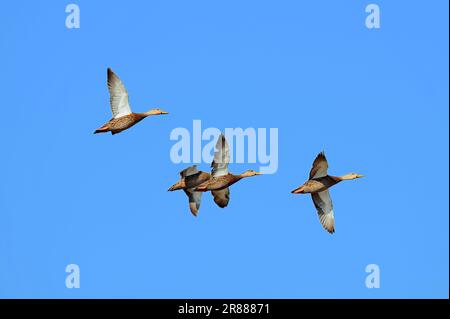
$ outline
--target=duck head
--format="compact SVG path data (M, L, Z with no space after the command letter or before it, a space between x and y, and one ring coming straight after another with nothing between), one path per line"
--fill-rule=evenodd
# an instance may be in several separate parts
M345 175L344 175L339 178L342 180L352 180L364 177L365 176L360 174L354 173L350 173Z
M152 109L144 113L144 115L148 116L157 115L169 114L169 113L161 109L157 108L156 109Z
M248 170L246 171L239 176L243 178L247 177L250 177L258 175L262 175L262 173L254 171L255 170Z

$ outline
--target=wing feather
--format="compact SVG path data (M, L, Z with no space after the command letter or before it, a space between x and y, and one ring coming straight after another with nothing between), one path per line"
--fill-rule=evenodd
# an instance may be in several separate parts
M225 189L214 191L211 192L214 198L214 202L220 207L223 208L227 206L229 202L230 198L230 192L229 188L225 188Z
M184 189L184 191L188 197L189 199L189 207L191 212L195 217L196 215L197 217L201 202L202 194L201 192L196 192L192 190L194 189Z
M214 159L211 165L212 169L212 176L215 177L223 176L228 174L228 165L230 161L229 151L229 147L225 137L223 133L219 137L215 148Z
M317 210L319 217L319 219L323 227L330 233L334 233L335 229L334 224L334 217L333 206L331 198L328 190L320 192L311 194L312 196L313 202Z
M328 163L324 152L320 152L317 156L313 163L312 170L311 168L309 179L317 178L327 176L328 174L327 169L328 171Z
M110 104L112 113L114 118L118 118L126 115L131 114L131 109L129 103L128 94L123 84L118 76L108 67L108 81L107 81L110 97Z
M197 165L193 165L193 166L187 168L181 171L180 174L181 178L182 178L196 174L199 172L197 168Z

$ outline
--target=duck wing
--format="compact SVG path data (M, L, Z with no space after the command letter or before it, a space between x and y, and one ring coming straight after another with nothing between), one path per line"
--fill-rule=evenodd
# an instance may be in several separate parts
M212 169L211 173L213 177L223 176L228 174L228 165L230 161L229 151L229 147L225 137L223 133L218 137L219 138L216 144L213 162L211 164Z
M188 197L189 199L189 206L191 213L195 216L197 216L200 207L202 195L202 192L196 192L192 189L184 189L184 191Z
M197 165L193 165L193 166L187 168L179 172L181 178L185 178L185 177L197 174L199 172L197 168Z
M328 163L324 152L320 152L317 156L313 163L313 165L310 172L309 179L317 178L327 176L328 174L327 169L328 171Z
M224 208L228 205L230 198L230 192L229 188L225 188L225 189L213 191L211 192L213 196L214 200L214 201L219 207Z
M129 103L128 94L123 84L118 76L109 68L107 72L108 77L107 81L110 97L110 104L112 113L114 118L118 118L132 113Z
M316 207L318 215L319 215L319 219L323 227L330 233L334 233L335 230L334 225L334 219L333 206L331 198L328 190L320 192L311 194L314 205Z

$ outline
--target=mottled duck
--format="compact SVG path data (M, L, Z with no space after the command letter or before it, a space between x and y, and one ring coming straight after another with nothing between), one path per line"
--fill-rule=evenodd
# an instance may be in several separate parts
M211 178L195 188L196 191L204 192L209 191L218 191L228 189L228 187L234 184L244 178L254 176L262 174L253 170L248 170L242 174L236 175L232 174L228 172L228 165L230 161L229 152L229 147L224 134L221 134L216 144L216 149L214 155L214 159L211 165L212 169Z
M188 195L189 202L189 206L191 213L197 217L201 202L202 194L203 193L194 191L194 188L201 184L210 178L210 174L202 171L198 171L197 166L195 165L180 171L180 180L167 190L169 191L182 190Z
M143 113L133 113L130 108L128 94L123 84L117 75L108 67L107 74L107 81L110 97L110 104L113 116L113 118L93 133L102 133L111 132L113 135L121 132L133 126L148 116L156 115L169 114L161 109L152 109Z
M230 198L230 193L229 186L243 178L261 174L254 171L248 171L240 175L233 175L228 173L229 153L228 145L223 134L222 134L217 142L214 157L212 164L212 172L211 174L198 170L196 165L190 167L180 172L180 180L167 191L184 190L189 199L189 205L191 213L197 217L200 206L203 192L211 191L214 201L219 207L224 208L228 205Z
M304 183L304 184L291 192L294 194L305 194L310 193L312 197L313 202L318 213L321 224L329 233L334 233L335 229L334 224L333 204L328 189L338 183L345 180L351 180L363 177L363 175L352 173L338 177L339 176L332 176L328 175L328 163L323 151L315 159L309 176L309 180Z
M198 171L196 164L180 172L180 179L178 182L168 189L168 191L173 191L183 189L189 199L189 206L191 213L197 217L200 206L202 197L202 192L195 191L195 188L211 178L211 176L208 172ZM215 202L219 207L223 208L227 206L229 201L229 190L227 187L226 189L214 191L211 192Z

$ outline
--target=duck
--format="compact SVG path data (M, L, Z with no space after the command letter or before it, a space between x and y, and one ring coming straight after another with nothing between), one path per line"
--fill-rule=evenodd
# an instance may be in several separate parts
M198 192L217 191L226 190L232 185L245 178L251 177L253 176L262 175L262 173L252 170L248 170L241 174L236 175L229 173L228 169L228 165L230 161L229 151L229 147L224 134L222 133L219 137L215 149L214 158L211 164L212 169L211 172L211 178L201 184L194 189ZM229 189L228 194L229 196Z
M110 98L110 105L113 116L112 119L96 130L95 130L94 134L111 132L112 135L117 134L133 126L141 121L145 118L150 116L167 114L169 113L158 108L142 113L133 113L129 104L129 100L128 93L120 78L115 74L111 68L107 68L107 82Z
M180 172L180 180L169 188L168 191L183 190L188 197L189 201L189 207L192 214L196 217L198 214L202 198L203 193L195 190L197 186L203 183L211 178L211 174L197 169L197 165L194 165L185 169ZM229 202L229 189L224 189L211 192L215 203L221 208L225 208Z
M247 171L240 175L235 175L228 173L229 153L229 147L224 135L221 134L216 144L216 149L213 161L211 165L212 169L211 173L197 170L197 164L180 171L180 180L170 187L168 191L184 190L189 200L189 207L192 215L197 216L199 211L203 192L210 191L217 206L224 208L228 206L230 199L230 186L243 178L262 174L251 170Z
M197 165L194 165L183 170L179 173L181 179L167 190L171 192L178 190L183 190L188 197L189 201L189 207L192 214L195 218L198 214L201 202L202 197L202 193L194 191L195 187L210 179L210 174L206 172L200 171L197 169Z
M328 189L337 184L343 181L352 180L364 177L363 175L355 173L351 173L341 176L332 176L328 175L328 162L323 151L317 155L313 163L309 176L309 180L299 187L290 192L294 194L311 194L313 202L318 214L320 222L325 230L332 234L335 232L335 225L333 208L333 204Z

